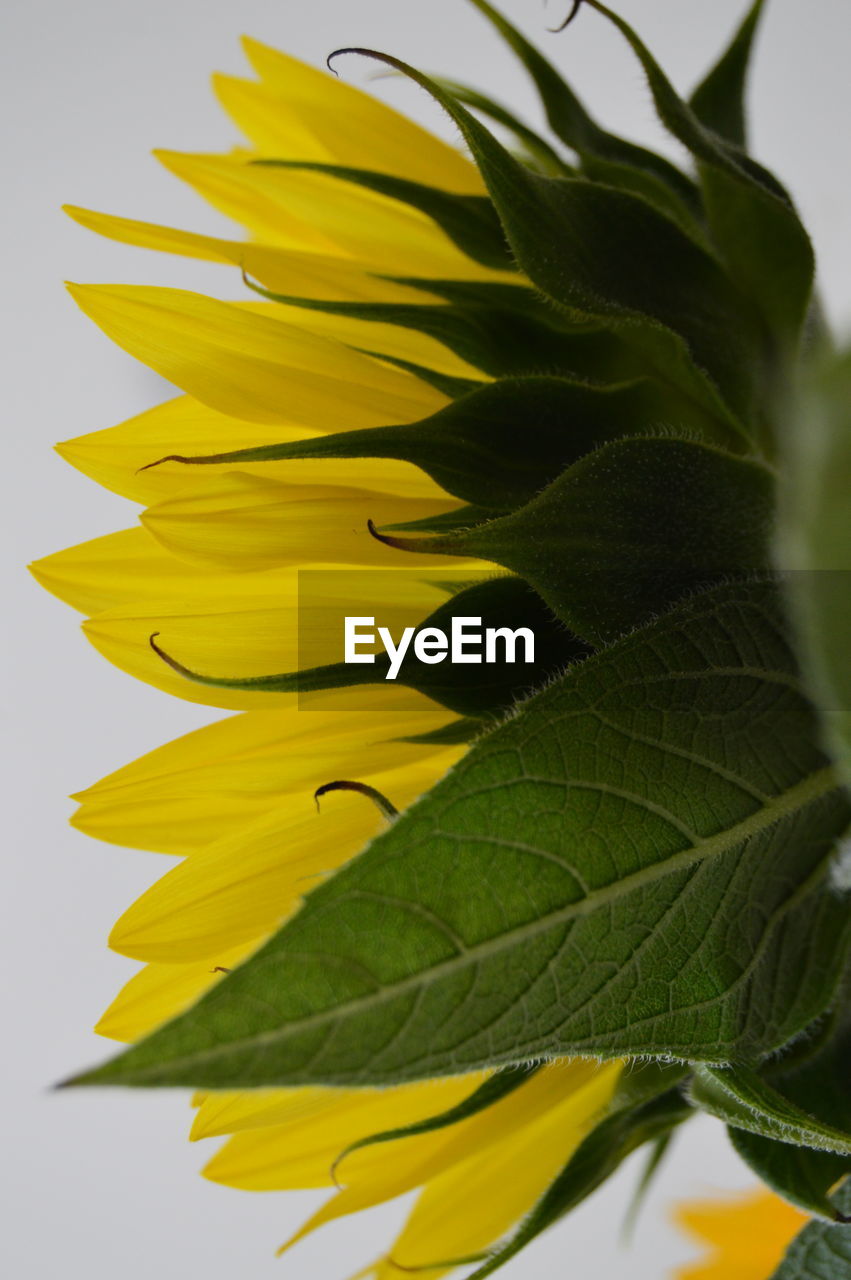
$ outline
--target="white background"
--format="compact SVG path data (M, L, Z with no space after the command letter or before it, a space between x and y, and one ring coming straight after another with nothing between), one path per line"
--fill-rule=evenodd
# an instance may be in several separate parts
M207 88L210 71L243 69L237 38L242 30L317 62L336 45L361 44L387 49L424 67L478 83L537 116L529 87L480 18L460 0L6 0L0 55L5 106L2 288L4 320L3 548L10 574L2 598L9 641L1 691L12 715L2 776L6 782L1 981L5 989L2 1110L3 1126L0 1255L12 1280L112 1280L289 1276L341 1280L389 1240L405 1206L395 1204L330 1228L278 1263L272 1250L318 1200L314 1194L252 1195L212 1186L195 1175L204 1154L186 1144L186 1096L166 1093L50 1094L50 1083L104 1056L109 1047L88 1029L132 967L104 946L110 923L166 866L160 857L99 844L66 827L66 794L216 714L134 682L102 661L77 633L74 615L32 585L21 566L31 558L133 522L136 509L77 475L49 451L52 442L106 426L166 397L169 388L105 340L62 293L61 278L170 284L238 296L238 283L225 268L167 258L99 240L60 215L63 201L214 233L227 225L146 155L153 146L216 151L237 140ZM851 315L848 154L850 17L846 0L771 0L752 83L755 149L791 185L816 236L829 312L842 325ZM621 1253L617 1232L636 1172L634 1163L574 1217L505 1269L505 1279L589 1276L660 1280L692 1251L667 1224L673 1200L751 1181L730 1152L720 1127L708 1121L693 1125L657 1184L628 1255ZM536 0L503 0L504 10L540 40L610 127L651 143L658 135L640 74L617 36L590 10L563 37L545 35L546 16ZM688 88L725 38L742 7L740 0L618 0L619 11L637 24L682 88ZM447 128L436 109L409 85L385 83L379 91L439 130ZM350 59L339 69L361 83L366 70ZM568 5L551 0L550 21L561 19Z

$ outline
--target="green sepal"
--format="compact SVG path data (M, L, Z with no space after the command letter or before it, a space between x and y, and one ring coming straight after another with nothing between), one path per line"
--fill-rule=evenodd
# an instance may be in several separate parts
M450 533L414 538L381 533L383 542L402 550L492 560L529 581L564 624L597 647L649 619L691 591L732 575L768 567L774 503L774 477L761 463L735 457L700 442L670 438L632 438L604 444L578 460L524 506L492 520Z
M659 119L672 135L691 152L695 159L723 170L753 192L760 191L771 195L791 212L788 192L771 172L712 130L705 127L690 106L682 100L649 50L628 22L599 0L582 0L606 18L624 35L643 68Z
M850 804L820 748L815 717L801 690L774 584L748 583L719 586L568 671L478 742L438 785L376 838L364 853L308 895L299 913L270 941L185 1014L75 1083L240 1088L302 1085L381 1085L562 1056L640 1056L694 1062L756 1062L790 1042L833 1004L849 945L847 907L828 883L834 843L849 821Z
M619 1108L599 1123L583 1141L560 1174L511 1239L470 1276L468 1280L481 1280L493 1274L540 1234L579 1205L616 1171L623 1161L639 1147L670 1135L675 1128L689 1118L690 1108L675 1087L640 1103Z
M466 717L451 721L437 729L421 734L405 736L398 740L407 742L437 745L457 745L471 742L492 726L486 719L471 717Z
M459 1104L441 1113L412 1124L366 1136L346 1147L335 1160L334 1167L335 1172L346 1158L357 1151L370 1146L438 1131L459 1123L486 1110L524 1085L540 1068L534 1064L500 1070L489 1077L484 1082Z
M764 0L755 1L720 58L693 92L689 100L691 110L703 125L743 150L747 148L746 86L754 40L764 6Z
M523 65L536 87L553 133L582 159L584 168L595 177L639 194L684 222L694 225L701 217L699 191L691 179L667 159L650 150L605 131L590 116L576 95L553 65L499 12L485 0L470 1L494 26Z
M254 291L273 301L315 311L408 328L435 339L490 377L504 377L541 373L574 373L582 377L613 381L641 373L641 363L612 335L605 330L567 326L551 309L547 310L527 287L457 289L448 291L451 305L344 302L304 298L276 293L247 282ZM418 287L441 293L447 290L446 282L419 280ZM434 373L419 374L434 382ZM389 357L376 350L383 360ZM454 386L447 394L455 395Z
M398 684L410 687L464 717L496 716L572 662L580 661L588 655L590 647L559 624L538 596L521 578L500 576L463 588L419 623L421 627L435 627L449 633L452 616L481 616L483 627L531 628L535 637L535 659L533 663L503 661L460 666L447 661L433 665L419 662L409 649L396 678ZM290 672L243 678L201 673L184 666L168 646L168 636L157 634L151 643L158 655L184 678L207 686L261 693L307 693L336 688L385 683L390 663L387 654L379 654L372 665L354 665L341 662Z
M693 1105L737 1128L795 1145L851 1156L851 1132L820 1120L803 1109L777 1089L754 1069L740 1066L722 1068L697 1065L689 1089L689 1095Z
M635 1185L634 1191L625 1215L621 1231L621 1239L625 1244L630 1240L646 1198L672 1147L676 1129L672 1128L662 1132L659 1136L651 1140L640 1175Z
M266 167L317 172L356 185L411 206L435 221L454 244L470 258L488 267L510 271L515 269L499 219L490 200L486 196L460 195L390 174L322 162L267 158L254 160L252 164Z
M408 461L428 473L444 490L466 503L492 512L510 511L529 503L567 468L601 446L625 437L648 435L668 420L669 398L654 384L646 380L624 385L595 386L552 377L530 377L489 383L454 401L431 416L414 423L349 431L208 456L171 458L189 464L252 463L311 458L376 457ZM661 457L677 465L677 450ZM729 502L737 501L735 487ZM484 552L484 559L499 559Z
M497 101L473 87L438 76L431 76L435 83L462 104L486 116L510 132L525 151L529 161L542 173L552 176L572 176L576 171L545 139L527 125L502 103Z
M750 420L754 415L754 395L762 390L765 339L750 302L734 285L716 258L643 198L617 188L583 180L546 178L522 166L472 114L414 68L386 54L364 49L347 50L384 62L405 73L434 97L458 125L477 162L520 268L538 288L575 317L605 322L642 355L650 367L721 418Z
M445 533L468 529L493 518L494 512L490 509L470 504L448 511L391 526L394 530L400 532Z
M589 381L615 382L652 376L684 405L688 405L689 416L702 419L704 434L742 440L745 429L720 396L716 386L691 361L685 343L672 334L652 327L621 326L619 322L585 318L552 306L552 301L528 287L494 282L471 282L396 276L387 278L405 286L441 296L455 308L472 309L467 327L447 325L447 336L434 335L472 363L494 375L564 372ZM460 327L465 345L455 345ZM513 325L517 324L519 337L515 339ZM479 343L478 355L471 342ZM300 299L284 299L298 305Z
M811 300L815 264L812 245L784 188L769 171L703 124L693 110L681 99L645 45L626 21L598 0L584 1L609 19L623 34L643 66L660 120L698 161L708 222L716 245L732 275L756 302L769 329L785 355L796 348Z
M374 357L414 375L451 399L459 399L480 387L483 380L455 377L408 360L363 347L355 348L364 354Z
M851 1232L844 1225L831 1225L816 1221L805 1226L792 1243L778 1269L773 1274L770 1280L851 1280ZM851 1183L845 1182L836 1196L836 1209L847 1218L851 1214Z

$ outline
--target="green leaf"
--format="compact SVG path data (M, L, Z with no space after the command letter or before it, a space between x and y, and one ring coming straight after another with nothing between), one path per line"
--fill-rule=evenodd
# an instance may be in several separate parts
M836 1015L822 1027L816 1039L803 1042L770 1066L770 1084L786 1105L799 1108L818 1122L840 1132L851 1133L851 1028L848 1021L846 996L843 992ZM830 1189L851 1170L851 1157L825 1149L825 1142L817 1136L808 1147L795 1146L787 1134L781 1142L736 1128L730 1132L733 1144L741 1156L767 1184L780 1194L807 1211L835 1222L837 1211L829 1196Z
M826 882L834 840L849 820L849 804L819 746L817 725L798 681L776 592L771 583L723 584L570 670L479 741L442 782L377 838L361 856L308 896L300 912L266 945L186 1014L78 1082L223 1088L305 1084L384 1084L556 1056L644 1056L707 1062L754 1061L786 1044L831 1004L848 947L847 906Z
M744 150L747 145L746 90L748 73L754 39L764 6L764 0L755 0L723 55L693 92L689 102L691 109L703 125Z
M851 667L847 661L851 639L851 516L848 498L851 481L851 351L823 362L813 371L787 424L783 444L787 484L782 492L778 559L789 571L787 582L799 627L804 665L823 716L829 742L847 781L851 785Z
M637 1105L620 1108L606 1118L585 1138L568 1163L513 1237L481 1267L471 1274L470 1280L482 1280L498 1270L535 1238L587 1198L618 1168L625 1158L642 1145L669 1136L674 1128L688 1118L691 1111L677 1089L672 1089Z
M624 385L594 386L549 376L504 380L477 388L420 422L329 434L303 441L287 442L208 456L170 458L190 464L250 463L321 457L381 457L408 461L424 470L449 493L486 511L509 511L531 501L566 468L601 445L624 437L647 434L669 419L670 397L647 379Z
M534 662L500 660L473 666L454 664L448 660L434 665L420 662L409 648L396 677L398 683L413 688L465 717L493 716L510 709L517 700L546 681L567 664L585 658L589 646L560 626L541 600L521 578L500 576L463 588L423 620L417 620L420 627L435 627L449 634L453 616L479 617L483 628L531 628L535 637ZM320 690L386 682L390 662L386 653L380 654L372 665L356 665L339 662L294 671L246 678L196 672L184 666L170 650L167 635L158 635L153 647L169 666L189 680L208 686L258 692L314 692ZM343 615L337 621L341 641Z
M798 1106L754 1070L740 1066L724 1068L697 1066L690 1088L690 1096L695 1105L735 1127L788 1143L846 1155L851 1154L851 1133L821 1121Z
M405 73L434 97L458 125L479 166L517 262L532 282L564 309L583 319L603 321L643 355L649 366L736 429L736 414L748 420L754 412L754 393L761 388L764 337L755 322L752 306L735 286L714 257L647 201L624 190L582 180L546 178L522 166L469 111L418 71L392 56L362 49L344 50L376 59Z
M514 267L499 219L488 197L455 194L414 181L383 173L321 162L267 158L252 160L253 164L267 167L318 172L362 187L411 206L434 220L459 249L477 262L489 267L511 271Z
M828 1193L837 1182L851 1171L851 1161L846 1157L832 1152L793 1145L738 1128L729 1128L729 1136L734 1149L757 1176L775 1192L808 1213L835 1223L838 1212Z
M773 1274L770 1280L851 1280L851 1232L844 1226L814 1222L807 1225L794 1240L780 1266ZM846 1183L836 1197L837 1208L845 1215L851 1214L851 1184Z
M592 645L606 643L660 611L690 591L736 573L767 567L774 506L773 476L759 463L734 457L698 442L668 438L635 438L607 443L578 460L527 504L505 516L442 535L412 538L381 534L382 540L399 549L493 560L531 582L557 616Z
M494 26L521 62L535 85L554 134L581 157L584 167L592 176L641 195L692 227L701 213L698 189L690 178L664 157L603 130L590 116L576 95L553 65L500 13L486 0L470 0L474 5Z
M703 124L693 110L681 99L645 45L628 23L598 0L584 0L591 7L603 14L623 33L643 66L660 120L681 143L688 148L699 163L705 206L715 242L733 277L755 299L770 330L784 352L796 347L810 302L814 272L814 257L811 243L784 188L770 172Z

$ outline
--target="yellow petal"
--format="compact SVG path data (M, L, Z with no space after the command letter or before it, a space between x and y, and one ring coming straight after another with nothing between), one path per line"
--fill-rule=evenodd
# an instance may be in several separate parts
M265 153L292 158L323 160L395 174L457 192L474 194L483 192L484 185L476 167L466 156L379 100L332 75L251 39L244 39L245 50L263 85L221 77L215 80L220 100L245 134Z
M131 847L184 855L232 832L279 805L283 794L308 793L330 778L359 777L366 759L373 774L435 755L435 747L394 739L430 732L451 720L451 714L425 697L403 687L380 685L370 690L370 709L364 711L363 689L334 690L312 696L309 711L292 706L278 712L250 712L208 725L149 753L75 796L81 805L71 822L89 835Z
M196 467L171 463L141 471L147 464L168 454L202 455L314 437L318 432L288 426L263 426L217 412L189 396L179 396L114 427L84 435L57 446L57 452L72 465L107 488L145 505L184 491L196 483L206 483L211 475L232 469L232 465ZM403 461L368 459L318 459L275 463L240 464L240 469L264 477L295 482L301 485L352 484L416 499L440 497L445 492L419 469ZM346 424L334 423L328 427L335 430Z
M108 536L50 556L31 567L35 577L47 589L75 608L99 610L83 624L84 633L96 649L119 668L161 689L192 701L233 710L263 710L293 703L294 694L206 686L190 680L169 667L151 647L150 637L157 632L159 645L184 666L203 675L241 679L294 671L303 666L341 660L342 634L329 631L329 620L362 615L367 589L371 608L396 635L402 626L418 623L446 599L446 592L410 569L374 571L366 578L347 567L321 575L323 609L299 610L300 570L287 567L259 573L232 574L188 563L166 553L145 529L135 529Z
M161 150L153 154L170 172L187 183L210 204L249 232L252 237L267 244L285 249L351 259L353 255L346 252L317 225L311 216L299 216L291 211L274 181L275 171L252 165L246 156L211 153L184 153ZM357 263L362 267L367 268L367 263Z
M199 592L209 582L221 581L220 576L201 570L190 570L179 560L166 554L145 530L130 528L61 550L30 564L30 570L37 581L47 590L82 613L96 614L104 610L155 598L160 601L181 599L193 576Z
M360 1090L310 1089L255 1091L239 1094L209 1095L200 1109L193 1127L193 1139L231 1131L231 1127L257 1126L244 1135L253 1145L255 1159L252 1188L263 1189L266 1183L262 1163L265 1153L270 1159L275 1187L290 1189L333 1186L332 1168L339 1153L352 1143L376 1133L413 1124L454 1107L475 1090L484 1078L484 1073L445 1080L399 1086L382 1090ZM231 1185L230 1162L236 1145L229 1143L206 1165L204 1176ZM386 1156L388 1146L379 1146Z
M222 73L213 73L212 80L214 91L221 105L244 135L260 153L269 156L288 156L307 160L327 162L332 158L317 138L306 115L300 114L295 105L256 81Z
M211 987L221 981L223 974L209 961L197 964L162 965L158 964L147 965L127 982L106 1010L95 1027L95 1031L102 1036L123 1042L131 1042L151 1032L158 1026L188 1009ZM245 944L216 956L215 965L224 968L234 968L250 951L254 944Z
M792 1239L807 1222L806 1215L774 1194L759 1187L751 1192L713 1201L699 1201L678 1207L675 1220L689 1235L711 1248L708 1256L701 1262L683 1268L677 1272L678 1280L763 1280L774 1272Z
M241 268L252 278L273 291L306 298L342 301L411 303L418 305L442 301L436 295L369 274L337 254L327 255L207 236L160 225L66 205L63 210L81 225L101 235L126 244L198 259L222 263Z
M600 1068L589 1080L573 1092L568 1086L563 1097L554 1097L551 1106L521 1128L492 1143L483 1157L475 1152L427 1184L391 1251L391 1258L376 1273L377 1280L390 1280L399 1276L399 1269L429 1267L428 1275L436 1278L454 1269L450 1266L432 1270L433 1264L473 1256L497 1242L532 1209L609 1103L620 1071L619 1063Z
M239 157L212 154L160 151L155 154L168 170L186 182L216 208L245 227L253 237L271 245L340 256L353 261L365 271L397 276L517 282L518 274L512 270L497 270L479 265L458 248L434 221L409 205L326 174L251 164Z
M362 796L345 793L333 796L317 815L310 788L302 796L291 796L255 821L190 855L142 895L117 922L109 942L114 949L133 958L164 963L178 963L211 958L245 941L266 935L283 921L318 880L357 853L375 833L379 820L375 808ZM459 753L456 747L400 767L375 773L362 767L357 776L390 796L401 809L434 784ZM329 778L317 770L317 786Z
M551 1116L569 1113L572 1122L563 1124L559 1149L566 1161L575 1142L575 1129L609 1099L620 1065L599 1069L595 1063L553 1063L489 1109L447 1128L368 1147L353 1153L336 1167L336 1179L346 1187L314 1214L286 1247L333 1219L387 1200L438 1177L472 1157L488 1164L493 1151L513 1142L523 1142L523 1133L531 1125L535 1133L548 1133ZM288 1189L299 1186L300 1158L311 1151L309 1130L301 1141L293 1137L287 1124L238 1132L218 1153L204 1171L206 1177L232 1186L257 1190ZM348 1143L336 1143L338 1156Z
M431 517L443 511L458 509L459 503L401 498L368 490L337 486L304 486L284 483L243 472L229 472L148 509L142 516L143 525L171 553L193 562L232 571L261 571L281 566L302 564L316 558L317 548L330 548L336 562L375 568L398 568L399 554L370 536L366 526L367 515L380 527Z
M142 286L69 286L78 304L117 344L186 391L218 411L261 423L286 423L328 430L410 421L426 416L447 403L447 398L412 375L354 351L344 345L238 306L186 291Z

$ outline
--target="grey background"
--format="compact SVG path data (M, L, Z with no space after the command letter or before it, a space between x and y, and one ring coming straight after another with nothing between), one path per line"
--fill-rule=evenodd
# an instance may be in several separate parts
M381 46L429 69L476 81L538 117L527 84L480 19L460 0L133 0L7 0L3 18L3 258L4 442L2 460L7 651L1 689L10 724L2 776L8 786L0 980L4 987L3 1132L0 1258L13 1280L66 1276L88 1280L282 1275L341 1280L389 1240L405 1209L398 1203L328 1228L280 1263L273 1249L321 1197L314 1194L264 1195L226 1191L194 1176L206 1153L187 1145L188 1100L179 1094L50 1094L49 1084L110 1050L88 1028L134 966L104 946L111 921L167 866L160 856L101 845L66 827L67 795L135 756L217 715L135 682L101 660L75 632L74 614L32 586L20 566L30 558L134 522L134 508L73 472L49 451L52 443L120 420L167 396L169 388L104 339L62 295L61 278L163 283L238 296L238 283L225 268L156 255L99 240L59 214L62 201L215 233L228 225L146 155L151 146L217 151L237 139L206 87L209 71L243 69L237 38L242 30L318 62L332 47L353 43ZM851 305L847 126L851 94L847 73L851 26L847 0L772 0L757 59L753 97L756 150L795 190L819 248L828 312L845 327ZM749 1183L717 1124L694 1124L655 1188L628 1256L621 1252L617 1232L637 1172L634 1163L571 1220L505 1270L510 1277L620 1277L659 1280L692 1251L667 1224L668 1205L676 1198ZM615 34L590 10L564 37L547 36L538 0L503 0L504 9L544 43L611 127L649 142L659 138L639 71ZM742 10L741 0L617 0L685 89L699 75ZM383 84L378 91L441 131L448 126L411 85ZM340 69L362 83L366 70L351 59ZM568 3L550 2L551 19L562 17Z

